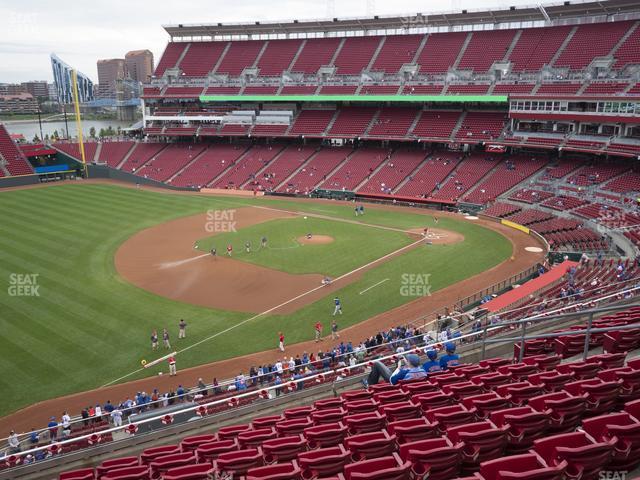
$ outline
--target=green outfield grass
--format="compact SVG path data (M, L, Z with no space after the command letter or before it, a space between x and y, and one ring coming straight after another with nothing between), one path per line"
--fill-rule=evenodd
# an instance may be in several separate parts
M128 284L115 271L113 257L119 245L137 231L168 220L213 209L235 208L255 204L346 219L354 219L352 207L322 202L293 201L265 198L219 198L167 194L103 185L90 185L78 183L15 191L0 191L0 211L4 212L0 226L0 322L0 387L4 393L0 408L0 416L37 401L100 386L138 368L141 359L153 360L148 340L152 328L170 327L174 346L180 349L244 320L252 315L208 309L166 299ZM465 221L441 219L438 226L464 234L465 242L453 245L421 246L365 272L359 280L337 292L344 302L344 314L340 319L341 329L413 299L400 293L404 274L429 274L431 293L500 263L511 254L511 244L499 234ZM259 255L237 253L240 259L290 271L324 273L335 276L412 242L406 234L311 217L268 222L270 245L274 248ZM331 297L319 300L291 315L261 317L180 356L180 369L275 347L275 332L286 329L288 343L312 339L315 320L330 321ZM434 224L431 214L367 209L365 217L357 219L372 224L405 229ZM290 248L284 256L274 249L305 233L311 224L316 234L332 235L336 240L333 244ZM11 296L17 289L12 287L19 275L34 274L39 296ZM177 319L185 318L189 325L189 339L177 342ZM258 239L261 233L255 225L235 234ZM387 278L381 285L361 295L362 290Z

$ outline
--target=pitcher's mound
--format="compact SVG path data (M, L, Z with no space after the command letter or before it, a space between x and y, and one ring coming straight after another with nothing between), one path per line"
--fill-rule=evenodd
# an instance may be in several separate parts
M332 243L335 239L333 237L326 235L312 235L311 238L307 238L307 236L298 237L297 242L302 245L307 244L313 245L326 244Z
M464 241L464 236L457 232L435 228L429 228L424 236L424 229L416 228L417 229L412 229L407 232L411 237L416 238L422 237L429 241L434 245L443 244L452 244Z

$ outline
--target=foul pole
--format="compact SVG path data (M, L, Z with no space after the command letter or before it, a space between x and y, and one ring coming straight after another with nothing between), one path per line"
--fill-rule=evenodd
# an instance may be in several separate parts
M88 178L88 171L87 167L83 140L82 125L80 114L80 108L78 91L77 78L77 72L74 68L72 71L72 84L76 122L79 146L83 168L85 178Z

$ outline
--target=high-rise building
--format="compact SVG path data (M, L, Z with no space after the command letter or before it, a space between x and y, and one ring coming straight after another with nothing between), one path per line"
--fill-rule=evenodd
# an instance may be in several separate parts
M31 94L33 97L41 99L48 99L49 95L48 86L46 81L29 81L27 82L23 82L21 85L27 93Z
M72 80L72 67L67 64L54 54L51 54L51 58L54 81L58 101L65 104L69 104L73 102ZM93 82L85 75L77 71L78 93L79 99L81 103L89 102L94 99L93 88Z
M104 59L97 61L98 80L100 96L115 98L115 86L116 80L125 78L125 59Z
M154 65L152 52L148 50L136 50L128 52L125 56L125 73L127 77L133 80L144 83L149 81L153 72Z

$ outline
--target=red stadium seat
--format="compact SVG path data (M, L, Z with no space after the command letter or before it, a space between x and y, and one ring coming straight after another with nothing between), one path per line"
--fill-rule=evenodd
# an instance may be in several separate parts
M476 416L478 420L484 420L488 418L491 412L510 407L509 401L492 391L485 393L479 395L469 396L462 399L462 403L467 409L476 409Z
M309 406L301 406L299 407L291 408L284 410L283 414L286 419L305 418L310 417L313 407Z
M397 437L398 443L402 444L403 443L412 442L429 438L433 438L439 434L437 423L430 423L423 417L389 422L387 426L387 431L391 434Z
M502 456L504 454L508 440L506 427L499 428L492 421L482 421L480 422L470 423L454 427L447 429L447 437L455 444L462 443L462 456L461 463L463 472L472 472L478 470L480 463Z
M308 442L302 435L296 435L294 436L282 437L264 441L262 444L262 449L264 453L264 458L266 463L279 463L289 461L295 459L299 453L306 451Z
M545 393L540 385L534 385L526 381L522 381L520 382L504 385L497 387L496 392L510 401L513 405L518 406L525 405L530 398Z
M318 448L331 447L342 444L343 439L346 437L348 430L346 426L341 423L335 423L333 424L324 424L307 428L303 431L303 435L308 442L310 448Z
M152 478L158 478L163 473L172 468L183 466L196 463L196 458L192 451L167 455L157 457L149 464Z
M374 393L373 399L381 404L395 403L405 401L408 399L408 394L401 389L394 387L393 391L389 391L378 393Z
M381 404L380 411L387 416L388 421L393 421L409 419L421 417L421 410L420 405L406 401L400 401L400 402Z
M300 417L292 419L283 421L278 423L275 428L279 436L287 436L300 434L307 428L313 426L313 421L305 417Z
M315 409L312 411L311 418L315 426L323 424L339 422L347 413L345 409L339 407L339 408Z
M586 362L600 362L603 369L607 369L620 368L624 366L625 361L627 354L626 352L621 352L619 353L605 353L591 356L587 358Z
M99 480L111 470L118 468L138 466L139 464L139 458L134 456L128 457L121 457L104 461L100 465L96 467L96 476Z
M347 401L363 400L372 398L372 392L365 390L357 390L353 391L342 392L341 396L343 400L349 402Z
M635 469L640 463L640 420L636 419L626 412L608 414L583 420L581 428L598 442L607 442L614 437L617 440L613 454L612 462L610 466L612 470L625 471L630 471Z
M530 406L509 408L492 412L489 418L499 427L505 427L508 432L508 451L512 453L520 453L529 449L533 444L534 440L545 435L550 422L549 416L546 412L542 412L535 410Z
M412 397L424 393L428 393L438 391L439 387L435 384L425 381L415 381L401 384L401 389L408 393Z
M460 473L463 444L454 445L446 436L435 438L411 442L400 445L399 452L400 459L411 463L411 468L414 478L428 478L431 480L444 480L455 477Z
M285 418L281 415L272 415L274 416L269 416L256 418L252 420L251 425L251 429L259 429L264 428L273 427Z
M238 444L236 439L231 439L227 440L221 440L199 445L196 451L197 460L199 463L206 462L210 462L216 459L220 454L237 450L239 449Z
M409 480L411 464L408 462L402 462L398 455L390 456L348 464L344 468L344 473L337 476L341 480Z
M443 432L450 427L460 425L474 421L476 412L468 409L463 405L457 403L456 405L444 406L446 407L433 408L425 412L425 418L431 422L436 422L440 431Z
M84 468L76 470L64 472L59 474L59 480L95 480L95 472L93 468Z
M254 430L249 430L241 432L237 435L237 439L240 449L246 449L260 446L264 441L275 437L276 435L275 429L272 427L263 428Z
M565 472L568 466L568 462L560 462L558 465L550 467L537 454L531 453L490 460L481 464L479 475L482 479L487 480L565 480Z
M638 420L640 420L640 400L634 400L636 401L627 402L624 407L624 411L628 413Z
M538 396L530 399L528 405L539 412L548 412L550 421L548 428L549 432L557 433L561 433L573 431L580 423L581 419L586 412L587 404L587 399L583 396L572 395L563 390L556 392Z
M445 385L442 387L442 391L446 394L451 395L455 401L462 401L463 398L471 396L478 395L484 393L483 387L470 381L461 382Z
M469 380L480 385L487 391L496 390L500 386L505 385L511 383L512 379L510 374L503 374L496 371L496 372L475 376L471 377Z
M194 451L202 444L208 443L212 442L216 440L216 435L212 434L203 434L184 438L180 443L180 447L183 452Z
M214 470L219 473L224 472L230 474L244 476L249 469L261 466L263 465L263 454L260 448L251 448L253 449L239 450L220 454L213 463Z
M295 461L288 463L282 463L260 467L252 468L247 472L246 480L302 480L302 472Z
M573 372L567 373L560 373L554 370L555 371L546 371L531 375L527 379L531 384L542 386L545 392L550 393L561 390L566 383L575 380Z
M372 398L369 398L350 401L352 400L346 401L345 400L344 407L349 414L355 413L359 413L372 412L377 411L379 407L379 403Z
M421 407L424 412L429 410L435 408L452 405L454 403L452 398L448 395L444 394L440 389L438 391L426 393L422 393L411 398L413 403L418 403Z
M549 466L558 466L564 461L568 462L567 475L571 478L592 478L610 462L615 447L616 439L612 439L606 442L596 442L591 436L584 432L577 432L560 434L535 441L533 450L544 459Z
M463 366L459 366L452 371L457 375L463 377L468 380L472 377L478 375L486 374L492 371L487 367L483 367L479 365L475 364L473 365Z
M134 466L117 468L110 470L107 474L102 477L103 480L149 480L151 475L149 466L145 465L137 465L139 466Z
M583 352L584 348L585 336L583 335L570 335L554 338L554 347L555 353L559 355L563 358L568 358L579 354Z
M561 373L572 373L576 380L583 380L596 377L597 373L602 369L602 364L599 362L574 362L562 364L557 367L557 371Z
M140 460L142 464L147 465L151 463L155 459L162 456L174 454L181 453L180 445L164 445L162 446L153 447L143 450L140 456Z
M325 478L342 472L345 465L350 462L350 454L341 444L337 446L318 449L300 453L297 458L302 471L302 475L304 479L321 478Z
M429 379L431 382L437 384L441 388L446 385L452 384L460 382L460 377L454 373L444 373L435 376L431 376Z
M234 425L220 428L217 433L217 438L220 440L227 440L231 439L236 438L239 433L246 431L251 429L251 426L247 424L240 425Z
M344 444L346 448L350 451L353 461L376 458L391 454L397 450L397 440L395 435L390 435L384 430L375 432L365 433L350 436L345 439Z
M343 400L340 396L335 398L331 398L319 400L315 401L313 405L316 410L340 408L343 406Z
M349 431L351 434L366 433L381 430L386 425L386 416L378 412L370 412L366 413L347 415L344 419Z
M621 387L617 382L605 382L599 379L590 379L567 383L565 386L565 391L573 395L585 395L587 402L586 413L590 415L599 415L611 411L616 404Z
M515 382L526 380L528 376L539 372L537 365L533 364L519 363L515 363L517 364L505 365L498 368L498 372L504 374L510 374L512 378Z
M600 371L597 377L606 382L618 382L620 385L620 390L618 396L618 403L626 403L640 398L640 370L629 367L619 367Z
M495 371L501 366L511 364L509 363L513 363L508 359L500 357L495 357L497 358L493 358L482 360L479 363L480 366L489 368L490 370Z
M640 328L638 329L612 331L608 332L604 335L603 346L603 351L606 353L625 353L640 347Z
M561 358L557 355L548 355L539 355L528 357L523 358L523 363L536 365L541 372L546 371L552 371L561 363Z
M214 470L210 463L203 463L201 464L196 464L183 466L169 469L169 470L162 474L162 480L208 480L212 477Z

